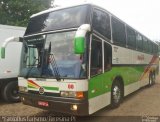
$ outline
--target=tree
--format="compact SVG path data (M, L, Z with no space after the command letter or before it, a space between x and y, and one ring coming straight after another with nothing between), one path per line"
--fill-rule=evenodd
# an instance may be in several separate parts
M46 9L50 8L51 0L0 0L0 23L2 24L18 26L25 26L23 27L27 26L27 25L29 18L31 15Z

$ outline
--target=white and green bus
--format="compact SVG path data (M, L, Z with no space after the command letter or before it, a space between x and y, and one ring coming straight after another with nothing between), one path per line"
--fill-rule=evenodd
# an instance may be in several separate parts
M21 59L21 71L19 75L19 91L21 99L24 104L58 112L67 113L80 116L93 114L95 112L109 105L113 107L118 107L124 97L144 86L154 84L156 76L158 73L158 45L128 25L104 9L95 5L89 4L83 4L62 8L57 8L51 9L32 15L23 39L23 47ZM1 48L2 56L4 56L5 46Z

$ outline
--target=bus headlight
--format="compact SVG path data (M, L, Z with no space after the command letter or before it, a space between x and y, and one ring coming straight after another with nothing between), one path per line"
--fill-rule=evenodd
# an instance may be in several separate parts
M60 95L62 96L60 97L68 97L81 99L84 98L84 93L82 92L68 91L61 91Z
M72 98L76 97L76 92L72 91L61 91L61 97L74 97Z
M19 86L19 91L22 92L28 92L28 91L27 87L21 86Z

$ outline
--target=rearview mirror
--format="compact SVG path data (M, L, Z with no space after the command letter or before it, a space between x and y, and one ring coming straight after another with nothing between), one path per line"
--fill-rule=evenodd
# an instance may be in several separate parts
M74 53L77 54L83 54L85 51L85 46L84 41L85 43L85 38L83 37L78 37L74 39Z
M84 24L80 26L77 30L74 41L74 53L77 54L83 54L85 51L85 46L86 48L85 43L85 41L86 33L91 31L91 26L88 24Z

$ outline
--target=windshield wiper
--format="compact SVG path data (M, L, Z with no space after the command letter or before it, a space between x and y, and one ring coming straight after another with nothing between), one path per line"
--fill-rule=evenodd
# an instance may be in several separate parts
M49 65L50 63L52 67L51 71L52 69L54 71L54 75L57 81L60 81L61 80L60 75L57 64L55 59L54 54L50 54L51 50L51 43L50 41L48 50L49 56L48 54L49 61Z

